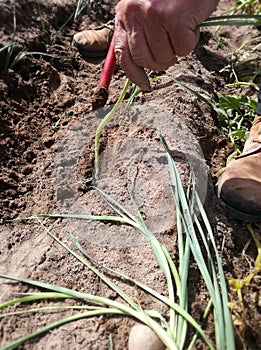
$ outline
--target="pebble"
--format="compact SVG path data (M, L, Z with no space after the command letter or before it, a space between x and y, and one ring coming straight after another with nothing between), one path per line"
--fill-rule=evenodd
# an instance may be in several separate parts
M167 348L165 346L159 338L154 332L152 329L147 326L142 324L138 324L134 325L130 332L128 344L128 350L163 350Z

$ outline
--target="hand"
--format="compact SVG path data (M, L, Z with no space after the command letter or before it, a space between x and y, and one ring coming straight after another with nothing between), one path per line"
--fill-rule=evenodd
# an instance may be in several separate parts
M177 56L185 56L191 52L197 44L199 37L199 25L213 12L219 0L121 0L118 4L116 8L115 41L115 52L118 62L122 67L128 78L136 84L140 86L142 90L148 90L150 87L149 80L143 68L157 71L164 70L176 63Z

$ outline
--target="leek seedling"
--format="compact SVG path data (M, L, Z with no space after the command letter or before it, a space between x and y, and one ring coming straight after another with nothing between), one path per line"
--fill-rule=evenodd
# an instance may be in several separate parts
M72 13L69 17L64 23L57 31L55 35L52 35L48 30L42 14L41 8L39 4L38 5L38 11L40 19L41 30L42 30L45 36L45 40L47 44L51 46L55 45L57 38L59 34L64 28L72 19L74 14Z
M12 276L0 275L1 278L19 281L34 286L48 290L48 292L25 294L20 298L11 300L0 305L2 309L14 305L45 299L50 300L59 298L63 300L67 298L95 302L98 306L89 306L85 303L82 308L82 312L62 319L52 323L32 333L5 345L2 349L11 349L60 325L83 318L101 315L118 315L131 317L151 328L161 340L168 350L183 350L188 340L187 327L188 322L195 330L195 334L188 348L192 348L196 336L200 335L210 350L214 350L214 346L208 338L202 328L188 312L188 284L190 256L191 251L203 277L210 295L210 304L214 310L216 330L216 349L224 349L231 350L235 349L231 319L227 303L227 293L224 275L220 258L216 247L213 233L202 205L195 190L195 182L192 182L192 203L196 202L200 210L203 226L195 216L194 206L190 204L182 186L180 178L163 136L160 136L167 153L172 184L174 201L176 205L179 252L179 266L176 266L169 252L148 229L140 213L130 189L129 176L127 182L128 188L136 214L136 216L129 213L122 204L118 203L110 196L99 190L110 207L116 212L118 216L100 216L64 214L50 215L39 215L28 218L40 220L46 218L68 218L117 222L134 227L149 243L157 259L160 268L165 277L168 293L168 297L140 282L111 269L109 271L124 278L126 282L130 281L148 294L164 303L170 309L167 317L156 310L145 310L104 274L101 270L103 266L89 256L75 236L71 234L71 238L80 254L62 241L55 235L40 221L42 226L47 234L100 278L110 288L116 292L123 302L115 301L99 296L80 292L56 285ZM215 262L212 258L205 235L208 236L215 253ZM205 259L193 222L195 222L206 253ZM40 312L49 308L34 308L25 310L25 312ZM3 317L15 315L17 311L3 314ZM67 306L63 305L58 307L66 310Z
M92 0L78 0L77 3L77 4L74 16L74 20L76 20L82 12L82 11L86 9L88 14L91 8Z

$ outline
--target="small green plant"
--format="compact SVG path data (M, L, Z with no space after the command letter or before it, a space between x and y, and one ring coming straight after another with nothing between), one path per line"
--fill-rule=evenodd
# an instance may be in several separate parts
M42 56L54 58L72 58L68 56L62 56L50 54L42 52L37 52L24 50L24 49L20 50L16 55L14 52L14 47L18 46L18 44L15 40L16 26L16 22L15 7L14 9L13 20L13 24L14 28L12 37L11 38L10 43L0 48L0 53L4 58L2 67L0 67L1 70L5 71L9 69L13 69L17 64L19 62L25 57L28 56ZM40 15L41 19L41 24L42 22L42 18ZM53 44L56 42L54 41L51 43ZM52 40L56 40L56 38Z
M75 14L71 14L69 17L61 27L57 30L55 34L52 34L50 30L47 29L47 26L45 22L43 17L41 7L39 3L38 6L38 11L40 20L40 24L42 32L44 33L46 43L51 46L55 45L56 42L60 32L64 29L64 28L72 19L74 15Z
M1 54L3 58L4 56L2 68L1 66L0 69L5 71L6 70L9 68L14 46L16 46L17 45L15 41L16 25L16 21L15 6L13 9L13 33L9 44L4 45L0 50L0 54Z
M14 69L15 66L25 57L29 56L33 56L48 57L58 59L70 59L73 57L67 56L62 56L45 53L41 52L37 52L21 50L11 61L10 57L7 57L9 58L5 60L4 69L5 70L10 69ZM2 49L6 49L6 47L2 48Z
M236 0L235 5L228 11L232 13L236 13L253 14L260 14L261 12L261 5L259 0Z
M247 86L256 90L258 90L258 86L256 84L256 79L261 76L260 63L260 36L258 37L254 37L249 40L245 41L241 46L232 53L230 62L227 66L223 68L220 72L226 74L232 82L226 86L232 87L243 86ZM227 16L233 18L239 16L243 16L250 19L251 17L256 18L259 23L255 25L260 26L259 18L261 17L261 6L259 0L237 0L232 8L225 12Z
M215 16L210 17L203 22L200 26L201 27L208 27L233 26L250 26L248 25L260 26L261 24L261 15L259 14L250 15L246 14L231 14L227 15Z
M91 4L92 0L78 0L77 3L77 4L74 16L74 20L76 20L84 10L86 10L88 14L91 8Z
M260 61L260 56L261 46L260 41L261 37L257 37L247 41L239 48L232 53L230 62L227 66L223 68L220 72L225 74L229 79L234 81L226 85L229 87L246 86L258 91L258 87L256 83L257 78L261 76Z
M4 59L3 66L0 68L4 71L5 71L9 69L13 69L24 57L29 56L42 56L54 58L71 58L68 56L60 56L46 53L42 52L37 52L22 50L19 52L14 56L13 48L18 45L17 43L12 40L11 42L0 49L0 54L3 54Z
M54 130L58 128L60 124L64 119L68 119L69 118L69 114L68 112L64 112L62 116L54 123L52 125L52 129L54 129Z
M234 144L235 148L242 149L242 146L245 142L248 136L250 127L254 118L256 107L257 109L257 102L254 98L244 95L230 95L219 93L217 94L219 101L215 106L215 110L217 114L217 118L219 127L224 135L228 137L230 141Z
M11 41L10 43L4 46L0 49L0 54L3 58L3 63L0 68L2 69L0 70L6 71L10 66L10 62L13 50L13 48L16 44L15 42Z

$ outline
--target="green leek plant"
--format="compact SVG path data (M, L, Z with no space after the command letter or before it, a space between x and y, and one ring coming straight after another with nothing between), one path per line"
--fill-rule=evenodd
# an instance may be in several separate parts
M13 69L17 64L20 61L25 57L28 56L40 56L52 58L59 59L69 59L73 57L67 56L62 56L51 54L41 52L25 51L20 51L14 58L10 63L8 68Z
M35 337L63 324L84 318L102 315L118 315L131 317L151 328L158 336L168 349L191 349L197 337L200 336L209 349L224 349L231 350L235 349L233 329L228 304L228 300L225 279L220 256L217 249L213 233L205 212L195 189L195 182L192 176L191 195L190 200L183 189L180 177L165 140L160 133L161 139L166 151L169 166L174 202L176 206L179 261L177 267L168 250L148 229L133 198L128 175L127 187L136 213L136 217L128 212L123 205L119 203L102 191L97 189L118 216L66 215L38 215L27 218L33 220L39 220L46 233L94 273L121 298L122 302L111 300L104 297L76 291L71 289L48 283L11 276L0 275L1 278L18 281L47 291L36 293L25 293L21 296L1 304L0 309L4 309L13 305L55 299L64 300L64 305L52 307L37 307L3 313L0 318L26 313L47 311L55 309L60 310L76 309L82 312L61 319L43 327L2 347L2 350L12 349ZM112 269L107 269L89 256L74 235L70 235L76 249L72 249L62 241L46 227L42 220L47 218L53 219L60 218L64 219L69 218L85 220L94 220L115 222L131 226L137 230L149 243L157 259L159 267L165 277L168 296L163 295L142 283ZM190 269L190 258L191 252L203 277L209 294L209 304L207 311L212 308L215 318L216 340L214 345L204 332L202 326L188 313L188 289ZM167 306L169 310L168 315L162 315L156 310L145 310L102 272L103 269L119 276L127 282L131 282L144 291L153 298L158 299ZM82 306L69 306L65 303L67 298L85 301ZM188 339L187 323L195 329L195 337ZM200 212L201 221L197 218L193 210L192 202L195 202ZM210 252L209 241L214 251L214 258ZM86 305L86 302L95 302L96 306ZM201 239L203 243L203 248L199 242Z
M0 309L4 310L16 304L24 304L41 300L52 300L57 299L64 300L63 305L57 306L26 308L22 310L5 312L0 317L52 310L66 310L73 309L80 312L49 324L2 347L2 349L12 349L31 339L51 330L56 327L79 319L104 315L120 315L124 317L130 317L150 327L159 337L167 349L192 349L198 336L205 342L209 349L224 349L231 350L235 349L234 332L229 308L227 288L221 258L216 245L213 231L195 188L195 181L192 176L191 190L187 195L184 191L180 177L165 140L160 133L161 141L165 148L169 166L174 203L176 208L179 260L176 264L168 250L148 229L142 217L133 197L128 179L127 187L137 215L132 215L124 206L97 188L110 207L114 209L116 215L103 215L99 216L75 214L67 215L60 214L54 215L44 214L30 217L31 220L38 220L46 233L56 242L99 277L108 287L115 291L122 301L115 301L104 297L78 291L48 283L11 276L0 275L4 279L19 281L35 287L42 288L47 291L35 293L27 293L0 305ZM149 243L157 259L159 267L165 277L168 295L166 296L140 282L114 270L105 267L91 258L74 235L69 235L76 248L71 248L54 234L45 224L42 220L55 218L103 221L118 223L131 226L137 230ZM215 344L207 337L202 326L189 314L188 283L189 285L191 255L197 264L209 294L209 302L203 317L207 317L208 312L213 311L215 326ZM131 298L107 276L104 270L121 277L127 283L131 282L144 291L153 298L159 300L168 307L168 315L162 315L156 310L145 310ZM261 16L240 16L236 15L217 17L208 19L202 26L234 25L261 25ZM120 96L116 103L99 126L96 132L95 143L95 166L96 176L99 176L99 141L102 130L107 124L121 105L131 84L128 79ZM162 76L151 79L152 83L158 79L169 79L186 89L216 110L217 106L203 96L172 77ZM126 106L131 104L135 97L140 91L139 87L134 87ZM82 305L72 306L65 303L67 298L84 301ZM194 328L196 334L192 337L188 338L188 324ZM198 217L191 203L195 203L199 211ZM95 306L86 304L86 302L95 303Z
M16 26L16 22L15 9L14 7L13 22L14 30L9 44L7 44L0 48L0 55L2 54L4 58L3 63L3 64L0 68L1 70L5 71L9 69L13 69L24 57L37 55L46 57L55 58L64 58L68 59L73 57L67 56L63 56L50 54L42 52L38 52L22 50L20 51L14 56L14 47L18 45L15 40ZM38 7L42 29L47 37L48 33L45 27L41 12L40 7ZM58 34L53 38L49 38L49 43L50 45L54 45ZM59 31L63 29L66 24L68 23L72 16L71 16L66 22L59 30Z
M5 71L9 68L11 64L10 65L11 56L13 51L13 47L17 44L13 41L10 42L10 43L2 47L1 46L0 52L0 56L1 54L3 58L4 56L3 63L0 68L0 69L4 71Z
M261 15L259 14L247 15L249 14L232 14L230 15L214 16L210 17L199 26L201 27L205 27L216 26L214 27L223 26L250 26L248 25L260 26L261 24Z
M4 71L8 69L10 65L10 62L13 51L14 46L16 45L15 41L16 25L16 19L15 8L14 6L13 15L13 33L9 44L3 46L0 50L0 54L1 54L5 55L4 62L2 67L0 67L0 69L4 70Z
M88 14L91 8L91 0L78 0L77 3L75 12L74 16L74 20L76 20L82 12L82 11L86 9L86 10Z
M73 12L69 17L56 32L55 35L52 35L49 30L48 30L42 14L41 6L38 3L38 12L40 20L40 26L45 36L45 40L47 44L51 46L55 45L56 42L59 34L72 19L74 15Z
M44 52L30 51L22 50L15 55L16 56L12 58L13 52L13 48L18 44L12 40L10 43L0 48L0 55L2 52L5 56L4 61L2 67L0 67L3 71L5 71L9 69L14 69L14 68L24 57L31 56L39 56L52 58L59 59L70 59L74 57L68 56L63 56L45 53Z

